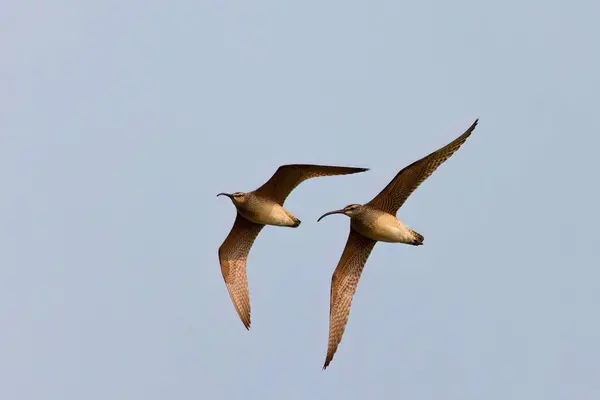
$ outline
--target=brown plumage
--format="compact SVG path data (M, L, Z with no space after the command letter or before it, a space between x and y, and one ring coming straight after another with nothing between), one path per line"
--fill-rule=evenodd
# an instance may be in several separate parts
M250 305L246 272L246 262L251 246L264 225L254 223L237 214L233 227L218 251L221 266L221 270L232 301L237 312L245 327L249 330L250 324Z
M342 338L349 315L350 310L353 297L364 266L376 242L360 234L354 230L350 229L348 240L336 269L332 277L330 297L330 323L327 355L323 369L327 367L333 358L333 356Z
M367 168L361 168L315 165L285 165L280 167L268 181L255 191L251 192L220 193L216 196L225 195L231 199L237 210L236 220L230 232L218 251L222 274L231 298L236 310L246 329L250 329L250 304L246 270L246 261L251 247L264 225L282 226L296 228L302 222L282 207L287 197L299 184L307 179L324 176L347 175L367 171Z
M386 187L374 198L364 205L352 204L342 209L329 212L320 217L319 221L324 217L331 214L345 214L351 218L351 229L345 248L332 277L330 300L330 319L328 348L323 370L330 364L341 340L347 323L353 297L364 266L376 242L381 241L395 243L403 243L418 246L423 244L424 237L406 226L394 216L412 192L445 161L456 152L471 134L478 123L477 119L462 135L447 145L402 169Z
M423 158L413 163L401 170L385 188L367 204L382 211L395 215L399 209L418 186L433 173L436 169L456 152L471 134L478 123L478 118L466 131L452 142Z

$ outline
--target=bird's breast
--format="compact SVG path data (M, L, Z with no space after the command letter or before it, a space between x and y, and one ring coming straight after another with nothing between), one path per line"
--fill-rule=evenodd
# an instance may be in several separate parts
M404 243L411 240L412 236L409 229L400 221L395 217L390 214L382 213L381 214L367 218L352 218L351 221L352 228L370 239L378 241L396 243Z
M238 212L244 217L252 222L265 225L284 226L293 226L297 224L292 215L281 206L274 202L259 201L246 207L242 207L238 208Z

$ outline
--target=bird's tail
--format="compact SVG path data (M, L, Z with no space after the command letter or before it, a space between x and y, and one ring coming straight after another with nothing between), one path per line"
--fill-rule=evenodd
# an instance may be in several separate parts
M409 244L417 246L423 245L424 237L424 236L418 233L413 230L411 230L411 232L413 236L413 240Z
M301 221L297 218L293 216L292 217L294 222L295 223L291 226L295 228L298 227L301 223Z
M297 228L301 223L301 221L293 215L290 213L286 211L287 214L290 218L292 223L290 225L286 225L293 228Z

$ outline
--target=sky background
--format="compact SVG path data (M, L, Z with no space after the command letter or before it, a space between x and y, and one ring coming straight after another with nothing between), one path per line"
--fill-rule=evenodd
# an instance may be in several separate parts
M598 48L600 5L598 1L509 0L501 2L462 1L170 1L33 1L3 2L0 18L0 321L0 399L366 399L597 399L600 392L600 263L597 255L600 193L598 186L600 55ZM315 222L326 211L370 200L406 165L447 143L467 129L477 117L481 122L466 144L411 196L397 215L426 239L423 247L378 243L368 260L354 300L346 332L330 368L321 371L327 345L330 279L347 239L350 219L339 215ZM217 192L251 191L266 181L281 163L313 163L370 167L371 171L353 176L320 178L305 182L290 195L284 206L304 222L298 229L267 227L261 232L248 258L248 272L252 309L252 330L246 331L233 308L219 269L217 250L232 226L236 209Z

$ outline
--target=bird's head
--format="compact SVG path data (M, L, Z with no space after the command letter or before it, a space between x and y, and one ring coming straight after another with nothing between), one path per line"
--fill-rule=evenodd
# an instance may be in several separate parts
M216 197L223 195L229 197L235 205L240 205L245 203L248 199L248 194L243 192L235 192L233 193L219 193Z
M353 217L359 214L363 211L364 208L365 207L359 204L350 204L342 209L331 211L326 213L321 216L318 220L319 221L325 217L326 216L334 214L342 214L346 215L350 217Z

